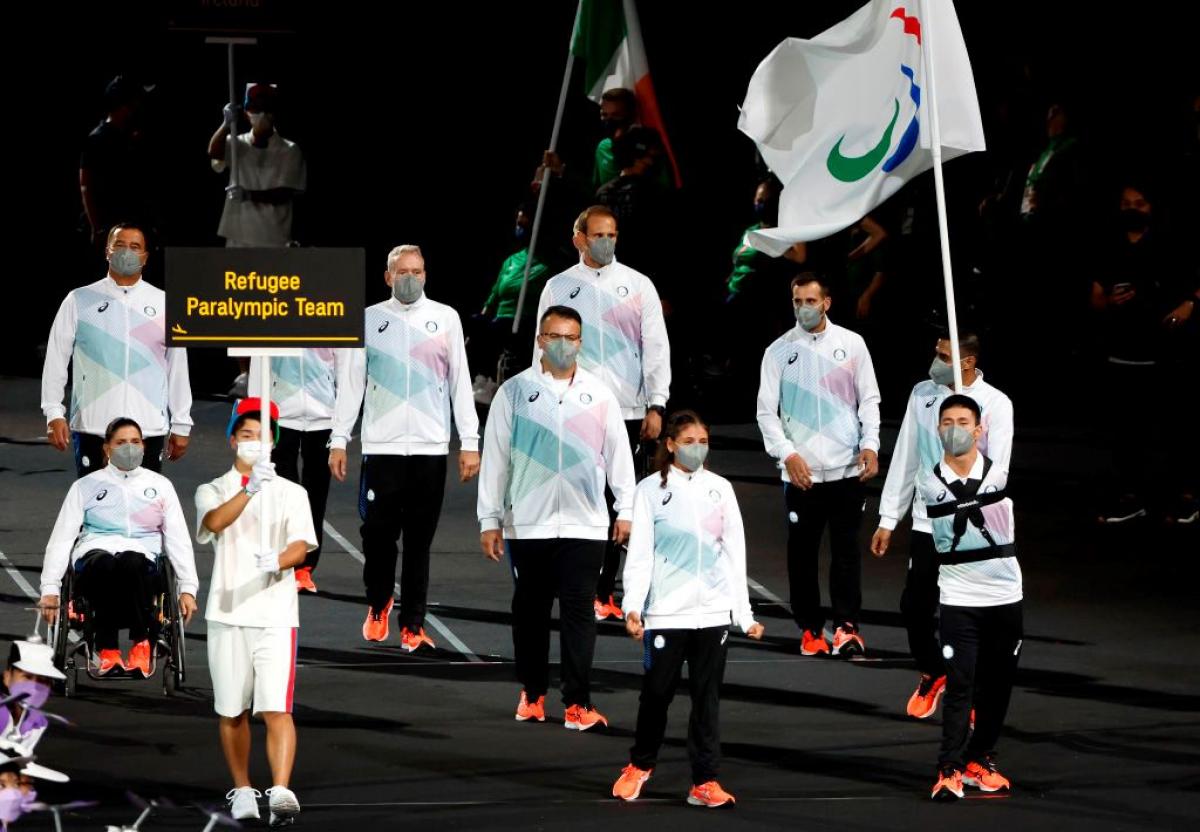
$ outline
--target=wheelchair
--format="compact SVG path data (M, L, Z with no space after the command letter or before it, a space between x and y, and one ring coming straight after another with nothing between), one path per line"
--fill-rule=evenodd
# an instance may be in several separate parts
M104 675L99 675L96 657L94 617L90 612L87 600L76 592L77 577L72 562L64 576L57 615L49 629L48 640L54 650L54 664L67 678L58 684L59 692L68 697L75 694L79 670L83 670L91 680L102 682L143 678L140 672L130 673L120 670ZM186 648L183 616L180 611L176 573L168 557L161 556L156 559L157 583L151 601L149 639L151 646L151 679L159 670L160 659L162 666L161 680L164 694L168 696L182 689L186 680Z

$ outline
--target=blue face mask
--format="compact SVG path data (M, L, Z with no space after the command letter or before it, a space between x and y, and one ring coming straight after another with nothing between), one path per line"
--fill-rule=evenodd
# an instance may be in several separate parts
M708 444L696 442L689 444L677 444L674 453L675 461L682 467L689 471L694 472L702 467L707 457L709 449Z

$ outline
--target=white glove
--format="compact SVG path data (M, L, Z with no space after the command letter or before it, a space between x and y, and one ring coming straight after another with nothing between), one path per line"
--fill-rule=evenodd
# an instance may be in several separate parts
M230 185L225 188L226 195L226 199L230 201L245 201L247 198L247 191L241 185Z
M266 553L259 553L255 555L256 565L259 570L266 573L276 573L280 571L279 560L279 556L274 553L268 552Z
M264 483L275 478L275 466L267 457L254 464L245 489L249 495L253 495L258 493L262 490Z

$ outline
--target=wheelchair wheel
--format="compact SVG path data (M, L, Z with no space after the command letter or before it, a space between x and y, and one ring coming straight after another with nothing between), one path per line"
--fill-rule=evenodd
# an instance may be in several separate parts
M69 614L71 600L75 581L73 569L68 568L64 576L60 592L60 604L54 623L50 625L48 639L53 649L53 663L66 677L64 681L55 682L54 687L57 693L69 697L75 693L75 670L74 651L70 639L71 624Z
M163 684L164 696L180 690L186 682L186 639L183 619L179 604L177 578L173 567L165 557L159 566L163 584L162 635L168 649L167 661L163 671Z

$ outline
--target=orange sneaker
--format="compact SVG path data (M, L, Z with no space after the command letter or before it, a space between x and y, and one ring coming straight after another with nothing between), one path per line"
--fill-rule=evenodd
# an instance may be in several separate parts
M98 670L100 674L105 675L117 670L125 670L125 665L119 649L103 649L98 652Z
M312 578L312 567L301 567L294 570L297 591L303 591L311 593L317 592L317 587Z
M614 596L610 595L606 605L607 611L607 615L618 620L624 620L624 613L622 609L617 603Z
M984 792L1010 791L1011 787L1010 781L999 772L989 757L985 757L980 760L969 762L962 778L963 784L977 788Z
M370 608L362 629L363 638L368 641L382 642L386 640L389 632L388 619L394 604L394 599L389 599L387 604L381 612Z
M963 780L962 773L951 765L946 765L939 769L938 776L931 793L931 799L937 801L948 802L963 798Z
M400 634L401 648L407 652L414 652L423 645L427 645L432 649L436 649L436 644L427 636L423 627L418 629L416 633L412 632L409 628L403 627Z
M622 771L621 775L612 788L612 796L627 801L632 801L638 798L643 785L650 777L653 770L642 770L630 763Z
M709 808L716 808L737 803L734 796L724 790L717 781L713 780L700 785L694 785L688 794L687 804Z
M539 696L535 701L531 702L528 698L526 691L522 689L514 719L522 722L532 720L540 722L545 722L545 695Z
M832 656L846 656L863 655L865 651L865 644L858 631L848 624L843 627L838 627L834 635L832 650Z
M807 656L814 656L820 654L829 654L830 648L824 637L823 633L810 630L805 630L802 635L801 644L801 654Z
M928 674L922 674L917 688L911 696L907 704L907 714L918 719L924 719L930 716L936 711L938 703L945 690L946 680L945 676L934 677Z
M564 728L581 732L589 730L599 724L603 724L607 729L608 723L606 718L592 706L571 705L567 708L564 718Z
M148 678L151 674L151 649L149 640L143 640L133 645L130 649L128 659L124 664L125 669L131 672L139 670L144 677Z

